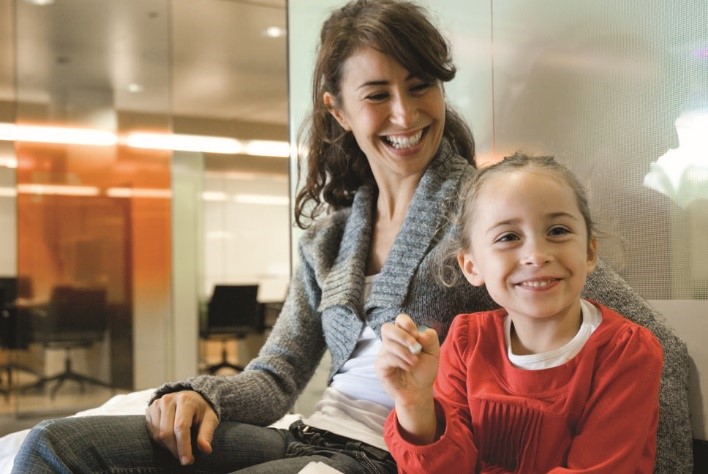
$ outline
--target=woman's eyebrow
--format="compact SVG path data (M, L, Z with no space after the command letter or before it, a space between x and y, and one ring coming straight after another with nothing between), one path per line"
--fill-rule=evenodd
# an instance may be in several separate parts
M383 79L378 79L380 80L373 80L365 82L356 88L360 89L365 87L376 86L382 86L389 85L391 81ZM409 73L405 80L407 82L411 80L416 78L413 74Z

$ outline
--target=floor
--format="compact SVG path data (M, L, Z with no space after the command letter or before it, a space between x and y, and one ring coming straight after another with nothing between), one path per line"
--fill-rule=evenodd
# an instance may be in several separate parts
M56 392L52 397L52 389L56 386L54 381L43 388L24 392L15 388L28 386L37 380L37 375L20 371L13 371L12 389L7 393L8 379L6 371L0 371L0 437L13 432L32 427L41 420L74 414L79 411L99 406L116 394L127 392L123 390L112 390L86 384L82 391L81 385L73 381L66 381ZM325 358L309 385L305 389L293 408L293 412L307 415L312 413L326 383L329 367L329 358ZM205 359L210 363L220 362L221 357L219 345L207 354ZM236 360L237 347L231 346L229 352L229 360ZM216 375L223 375L233 373L228 369L224 369Z
M52 393L55 383L50 383L44 388L23 392L16 388L30 385L38 378L34 375L15 372L13 376L13 384L8 394L7 375L3 373L0 389L0 436L29 427L44 419L67 415L99 405L121 391L86 385L82 388L80 384L72 381L65 382L52 397Z

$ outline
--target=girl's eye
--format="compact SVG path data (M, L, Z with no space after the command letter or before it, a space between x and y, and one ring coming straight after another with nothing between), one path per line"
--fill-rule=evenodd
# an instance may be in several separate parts
M562 236L567 234L571 232L568 228L561 226L554 226L556 227L552 227L549 231L549 234L553 236Z
M495 242L500 243L510 242L515 241L519 239L517 235L512 233L507 233L498 237L495 241Z

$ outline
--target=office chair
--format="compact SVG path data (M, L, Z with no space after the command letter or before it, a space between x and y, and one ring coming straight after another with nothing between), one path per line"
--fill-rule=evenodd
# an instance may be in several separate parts
M18 297L27 298L32 297L31 281L27 278L22 278L3 276L0 279L0 347L9 353L8 361L0 366L0 382L4 372L7 376L7 389L0 389L1 393L9 393L13 387L13 374L17 371L28 373L36 377L41 377L41 373L33 368L13 361L13 351L20 350L28 350L31 337L31 322L26 308L16 305Z
M34 340L49 348L57 347L65 349L64 372L48 377L43 377L35 383L20 389L24 391L43 387L48 383L56 381L51 393L51 398L55 397L56 393L66 380L70 380L80 383L82 393L86 383L113 389L111 384L92 377L74 372L72 368L71 349L76 348L87 348L95 343L103 340L107 327L107 297L105 289L78 288L67 286L58 286L52 289L52 295L46 315L33 318L34 328L33 332Z
M4 324L6 319L9 318L9 313L5 309L6 296L6 292L4 288L0 287L0 339L4 339L3 336L7 333L7 329ZM9 398L9 388L12 382L11 369L7 369L8 379L8 389L0 387L0 392L7 398ZM0 382L2 382L2 371L0 371Z
M208 302L206 320L199 333L203 339L218 339L222 341L222 360L217 364L210 365L206 368L212 375L225 368L239 372L244 370L243 366L229 362L227 356L226 341L230 339L242 340L250 334L262 333L265 327L263 307L257 300L258 285L215 285L210 301Z

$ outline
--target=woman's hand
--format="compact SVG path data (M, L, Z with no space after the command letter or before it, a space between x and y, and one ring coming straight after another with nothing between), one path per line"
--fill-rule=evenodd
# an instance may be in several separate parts
M438 370L440 348L437 333L431 328L420 331L408 314L400 314L396 319L395 324L388 323L383 325L381 330L382 344L376 363L377 374L384 388L394 400L399 423L409 441L421 444L429 443L435 440L437 429L432 387Z
M211 443L214 432L219 422L216 414L209 403L198 392L186 390L167 394L153 401L146 411L146 422L150 438L157 443L168 449L184 466L194 463L191 441L191 428L198 425L197 446L202 453L210 454L212 450Z

